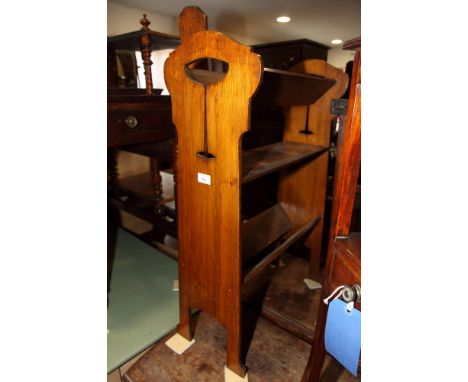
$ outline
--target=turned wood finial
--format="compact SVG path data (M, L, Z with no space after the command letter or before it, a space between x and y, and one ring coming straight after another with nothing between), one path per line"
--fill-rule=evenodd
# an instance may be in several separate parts
M146 88L146 92L149 96L153 94L153 88L151 68L152 63L151 58L151 49L152 41L150 33L151 31L148 26L152 23L147 19L147 14L143 14L143 18L139 21L142 26L141 31L143 32L140 37L140 46L142 58L144 66L145 78Z
M141 26L142 24L142 30L149 30L149 27L148 27L151 23L147 18L147 14L143 14L143 18L140 21Z

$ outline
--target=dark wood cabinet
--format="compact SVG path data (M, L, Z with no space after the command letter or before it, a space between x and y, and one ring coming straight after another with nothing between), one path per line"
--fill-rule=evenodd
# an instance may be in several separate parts
M325 61L327 60L328 51L330 47L308 39L295 40L254 45L252 47L253 51L261 55L263 61L266 67L285 70L306 59L321 59Z
M166 198L163 192L161 171L171 168L175 153L175 129L172 121L170 96L160 95L161 89L153 89L151 51L176 47L181 43L178 37L149 30L150 23L145 14L140 22L142 26L140 30L108 38L107 54L108 84L107 113L107 130L109 197L109 208L125 211L152 224L154 229L139 236L152 245L154 240L162 243L166 234L177 236L173 198ZM148 157L149 169L147 173L125 178L119 177L116 156L118 149ZM145 89L136 89L136 81L130 83L117 75L117 61L124 57L134 57L141 52L145 73ZM136 67L130 66L128 77L137 78ZM172 252L159 248L163 252L174 257Z

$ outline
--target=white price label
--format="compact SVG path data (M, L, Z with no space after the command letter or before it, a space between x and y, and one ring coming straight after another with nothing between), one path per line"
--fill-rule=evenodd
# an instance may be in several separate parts
M210 185L211 183L211 176L206 174L200 173L198 173L198 182L204 184Z

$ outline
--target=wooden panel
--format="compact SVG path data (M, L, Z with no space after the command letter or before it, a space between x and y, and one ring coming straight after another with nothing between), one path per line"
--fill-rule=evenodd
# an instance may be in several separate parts
M252 257L254 256L269 245L273 243L283 236L292 226L280 205L276 205L243 223L242 230L242 259L244 264Z
M361 237L360 233L355 233L346 238L341 238L336 240L335 245L335 250L331 261L330 270L328 275L329 289L333 290L338 286L346 284L351 285L355 283L361 285Z
M242 182L245 183L265 175L282 169L286 167L319 155L328 149L326 147L292 142L281 142L261 147L243 152L242 157L243 162L242 167L243 173Z
M179 255L180 307L181 321L179 333L190 340L189 308L198 308L212 314L227 330L227 367L242 376L245 371L240 360L241 278L240 164L239 144L241 135L249 129L250 99L260 83L262 66L259 56L251 52L249 47L240 44L217 31L203 30L203 25L187 26L192 22L198 23L204 17L191 17L184 19L185 15L201 11L195 7L189 7L190 12L185 9L181 15L181 27L182 43L166 60L164 69L166 82L172 99L172 115L178 136L178 153L176 165ZM211 58L228 63L229 69L222 81L206 86L192 80L185 70L186 65L202 58ZM210 186L196 181L200 173L210 176ZM211 160L196 154L202 151L212 154ZM198 30L191 34L184 34L182 30Z
M336 80L335 85L313 105L305 106L293 106L286 110L286 122L284 136L284 140L298 143L318 145L329 147L329 142L331 122L334 116L330 112L330 104L332 99L341 97L347 88L348 79L346 74L321 60L306 60L290 69L295 72L302 72L324 76ZM285 206L285 210L294 225L294 229L298 229L308 220L315 216L324 214L326 185L328 165L328 153L324 153L318 158L292 171L282 173L279 190L279 199ZM322 241L323 223L323 218L305 242L311 251L310 274L315 276L319 270ZM305 129L306 121L313 134L306 135L299 132ZM309 107L309 112L307 115L307 107ZM308 114L308 121L305 120Z

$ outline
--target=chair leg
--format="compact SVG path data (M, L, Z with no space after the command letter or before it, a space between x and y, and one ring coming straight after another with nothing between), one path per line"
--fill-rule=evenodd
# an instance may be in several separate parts
M314 342L309 358L305 371L302 378L301 382L318 382L320 377L324 362L325 358L325 351L324 338L325 328L328 306L322 303L321 302L319 309L317 319Z
M159 215L163 214L164 209L162 204L161 204L163 192L162 182L162 178L160 172L160 166L158 158L154 157L149 157L150 165L151 179L153 187L155 199L155 203L154 207L155 213Z

